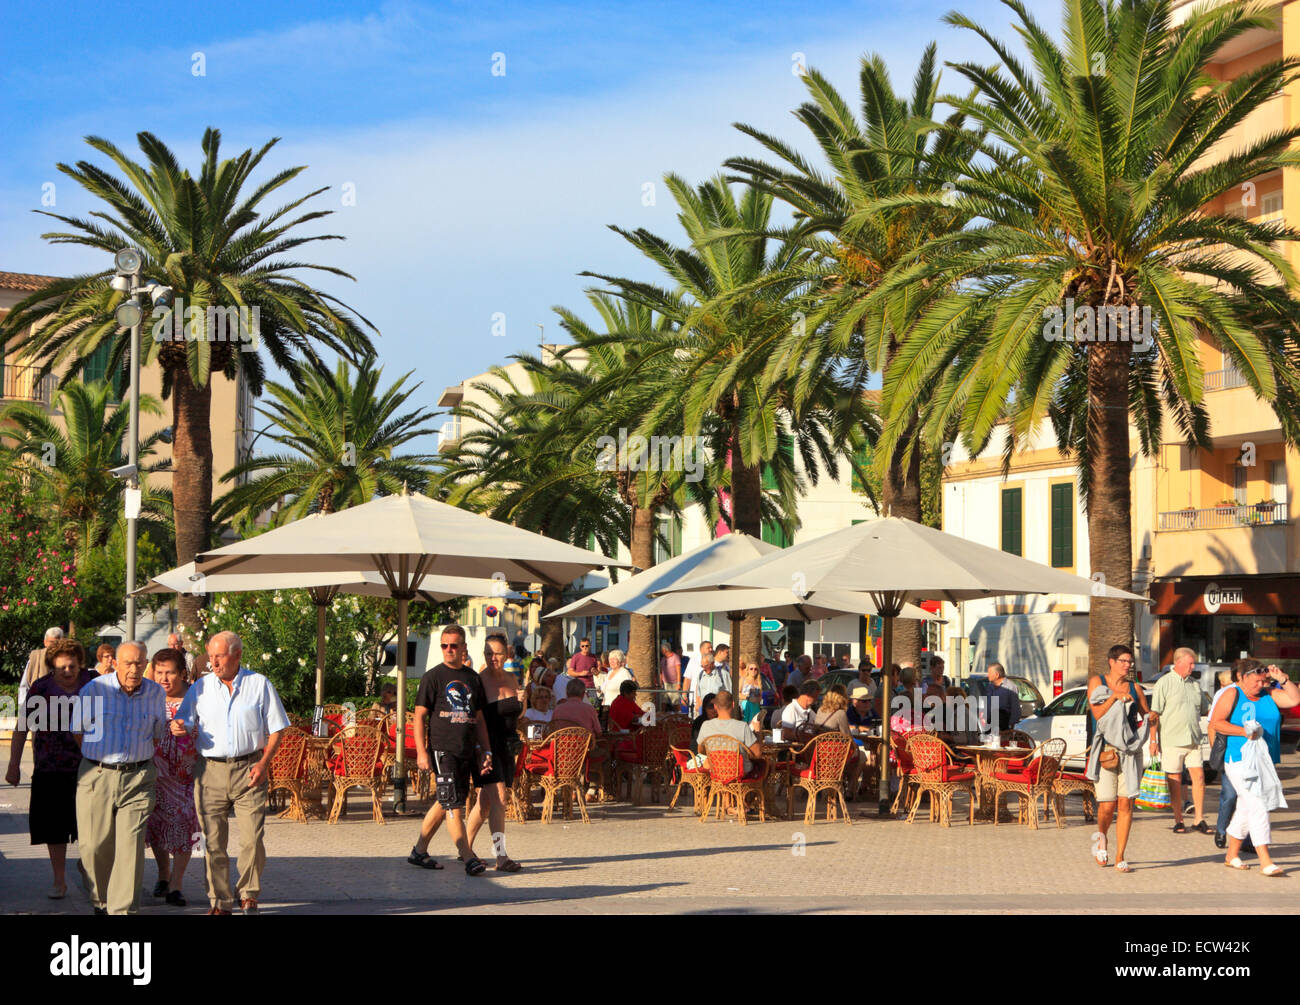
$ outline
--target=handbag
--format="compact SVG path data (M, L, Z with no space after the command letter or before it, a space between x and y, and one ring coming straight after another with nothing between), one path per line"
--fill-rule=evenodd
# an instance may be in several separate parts
M1171 809L1171 801L1167 778L1161 767L1158 757L1150 763L1143 773L1136 802L1137 808L1142 810L1159 811Z
M1106 770L1114 770L1118 769L1120 761L1118 752L1109 746L1104 746L1099 757L1099 763L1100 767Z
M1216 731L1212 745L1209 760L1209 765L1214 771L1222 772L1226 752L1227 736ZM1229 717L1234 710L1237 697L1237 688L1233 687L1232 704L1229 710Z

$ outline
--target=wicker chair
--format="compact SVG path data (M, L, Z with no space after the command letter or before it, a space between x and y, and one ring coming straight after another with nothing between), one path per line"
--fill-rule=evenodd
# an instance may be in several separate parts
M672 745L669 749L674 762L677 779L676 787L668 808L670 812L675 809L682 787L686 785L691 787L693 799L693 811L697 814L701 813L707 800L710 781L707 769L702 767L692 768L687 766L692 757L689 747Z
M354 726L341 729L331 740L331 749L334 753L336 772L333 782L334 797L329 818L329 823L337 823L341 813L346 812L346 793L349 788L360 787L368 789L371 795L373 820L380 825L384 824L381 800L381 794L384 784L384 774L379 762L380 746L380 733L377 726Z
M917 788L913 763L909 750L910 739L915 733L890 733L890 743L896 763L891 772L898 780L898 791L890 810L893 814L910 812Z
M635 745L633 750L615 751L614 757L618 776L628 778L631 801L636 805L642 804L643 787L646 780L653 777L660 783L666 783L669 746L668 730L664 724L641 729L633 738ZM652 784L651 797L657 803L659 795L659 784Z
M766 761L757 774L745 775L743 755L740 742L732 736L716 735L709 737L700 744L700 751L708 758L709 786L708 795L700 821L706 821L717 798L717 818L721 819L725 805L729 811L728 799L734 799L737 817L743 826L746 822L746 801L751 794L756 797L760 822L766 822L763 787L767 771Z
M591 823L586 808L584 793L587 785L584 770L592 739L592 733L583 727L567 727L551 732L542 750L549 750L551 758L550 766L546 772L537 778L545 793L541 817L543 823L552 822L554 802L557 792L564 795L564 818L569 819L571 815L568 790L572 790L576 797L584 823Z
M1046 806L1050 803L1055 815L1057 807L1053 798L1054 783L1060 771L1060 762L1065 753L1066 741L1062 738L1054 738L1046 741L1037 747L1032 754L1024 758L1001 758L995 763L993 772L995 796L993 811L995 827L998 822L998 812L1002 796L1013 793L1019 796L1019 819L1033 829L1038 829L1038 800L1042 797Z
M966 766L956 765L950 749L939 737L924 733L912 735L908 748L913 762L914 780L917 790L907 821L913 823L924 795L930 795L931 820L936 816L934 807L938 806L938 822L944 826L951 826L953 794L960 791L966 792L969 798L969 821L973 826L976 801L975 786L976 774Z
M1015 747L1033 750L1036 746L1036 741L1025 732L1015 729L1000 732L1000 742L1003 747Z
M817 795L824 790L828 793L826 804L826 818L828 822L835 820L838 810L842 810L847 824L852 824L844 794L846 768L853 749L852 741L847 735L837 732L828 732L816 736L795 753L796 757L811 750L812 754L808 767L797 771L794 781L808 793L805 814L805 824L810 825L815 821Z
M356 711L354 719L355 724L360 725L379 725L385 723L391 713L385 713L381 708L371 708L361 709Z
M307 733L291 725L283 731L270 766L268 789L268 796L278 791L286 791L289 795L289 806L278 816L292 820L307 822L307 816L303 804L303 782L304 764L307 742Z
M311 723L309 718L301 715L288 715L290 726L299 730L307 735L312 735Z
M663 717L659 723L667 732L669 747L689 748L691 739L691 732L692 720L687 716L676 713L672 713Z
M1064 800L1067 795L1079 793L1082 797L1084 820L1090 822L1096 818L1097 806L1094 783L1081 773L1069 772L1062 770L1054 780L1052 792L1054 803L1053 807L1058 827L1064 827L1064 817L1065 813Z

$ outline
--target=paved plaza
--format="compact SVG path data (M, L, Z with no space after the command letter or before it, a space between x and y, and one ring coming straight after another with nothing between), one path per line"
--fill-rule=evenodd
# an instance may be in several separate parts
M1088 853L1092 826L1083 822L1077 797L1068 801L1066 828L1049 823L1036 832L1012 824L967 826L962 816L949 830L930 823L878 819L869 803L851 804L855 824L786 822L699 822L688 810L614 803L592 807L592 821L508 824L509 853L525 866L521 873L468 877L451 854L450 838L440 831L430 849L447 867L442 871L421 871L403 861L416 835L418 821L387 815L384 827L373 823L357 792L346 819L337 825L268 819L262 909L268 914L588 913L592 914L773 912L788 913L907 912L1023 913L1066 912L1293 913L1300 874L1300 756L1286 754L1279 772L1293 808L1272 815L1276 860L1299 877L1276 880L1226 869L1210 835L1171 833L1172 814L1138 813L1128 858L1137 870L1128 876L1097 866ZM31 758L26 759L21 786L0 791L0 913L90 914L70 864L68 898L49 901L50 870L44 847L29 845L26 816ZM185 876L186 909L167 908L145 895L142 910L150 915L201 914L207 909L201 860L196 859ZM1212 821L1219 788L1210 786L1206 816ZM487 862L491 847L485 832L476 848ZM156 878L151 855L146 858L147 886ZM232 821L231 848L237 847L237 825Z

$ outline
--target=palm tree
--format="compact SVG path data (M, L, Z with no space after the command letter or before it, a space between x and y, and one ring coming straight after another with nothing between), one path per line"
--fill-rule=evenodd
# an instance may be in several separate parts
M397 494L405 484L422 491L430 474L435 455L396 453L406 442L434 431L421 425L434 415L421 407L398 414L419 385L403 388L409 372L381 392L382 368L359 370L355 380L347 362L339 361L333 374L325 377L309 370L302 379L302 391L270 381L265 388L275 402L256 411L270 421L268 436L288 452L251 458L239 464L221 479L236 485L213 504L215 520L252 519L287 499L276 514L276 522L297 519L311 512L330 513L384 495ZM241 485L238 481L248 475L261 475Z
M1046 418L1053 422L1061 450L1076 454L1089 529L1091 569L1113 587L1131 588L1130 420L1146 454L1158 448L1165 408L1190 446L1208 445L1200 340L1218 344L1259 396L1273 404L1289 442L1300 442L1300 378L1295 367L1300 306L1290 293L1297 276L1274 241L1300 239L1286 227L1234 218L1222 210L1254 178L1300 162L1288 149L1300 134L1294 125L1244 143L1231 130L1300 76L1300 59L1271 60L1226 82L1213 78L1207 66L1224 44L1270 23L1260 12L1235 3L1193 11L1176 24L1169 0L1067 0L1063 46L1047 35L1018 0L1006 0L1032 60L1026 68L988 31L957 13L946 19L983 37L1002 66L957 65L980 93L959 105L992 139L957 187L960 207L977 220L963 231L934 237L885 286L898 290L917 283L942 291L904 343L886 379L886 396L892 404L882 442L897 443L907 432L906 400L934 385L933 415L958 418L973 450L983 449L997 423L1006 418L1008 452ZM1150 307L1155 327L1128 340L1058 341L1055 324L1074 305L1092 313ZM1094 670L1104 670L1107 647L1134 637L1133 613L1127 603L1093 599L1089 638ZM1138 351L1133 341L1149 334L1155 351ZM940 202L933 194L910 199L918 207Z
M16 441L9 452L31 478L49 487L66 546L72 550L76 567L92 550L106 547L123 513L126 483L109 473L126 463L124 443L129 421L129 408L118 400L109 381L84 382L76 379L64 380L52 403L52 411L37 402L12 402L0 409L0 422L13 424L8 432ZM159 431L141 440L139 452L140 471L147 474L158 469L148 463L163 435ZM167 509L167 500L146 487L141 512L145 520L156 518ZM151 395L140 395L140 413L147 415L162 414L162 404ZM55 421L54 414L62 415L62 421Z
M264 347L273 362L295 376L302 363L326 373L317 351L322 346L354 360L373 351L361 325L374 329L364 318L354 318L341 302L303 282L301 269L352 279L338 268L279 257L314 241L342 239L339 235L301 236L298 227L329 215L329 210L298 211L326 188L316 189L270 211L261 206L267 197L298 177L306 166L285 169L254 185L249 178L278 140L222 161L219 156L220 132L209 127L202 140L203 161L197 178L181 167L172 151L148 131L136 135L146 163L134 162L108 140L91 136L85 141L114 164L124 178L87 161L57 166L106 206L86 220L40 211L72 229L43 235L48 241L89 246L110 255L128 245L142 252L142 277L171 287L186 309L184 338L144 337L141 363L162 368L164 396L171 395L173 411L174 499L177 560L187 563L208 546L213 484L210 418L212 374L241 377L255 394L261 392L265 364L258 347ZM112 270L54 281L14 306L0 327L0 345L16 339L19 350L51 372L57 368L75 376L98 346L108 344L110 372L118 372L129 352L129 333L119 330L113 314L124 295L111 287ZM254 340L226 340L216 324L229 316L223 310L247 307L258 328ZM181 619L193 629L199 598L180 596Z
M486 403L469 402L453 407L452 414L465 420L471 430L443 453L431 490L448 502L583 548L595 545L607 554L612 553L628 525L629 513L609 478L598 469L596 446L566 419L566 404L573 399L562 382L553 378L552 367L535 365L525 369L526 382L518 383L504 367L493 367L487 378L471 386L488 397ZM560 621L545 620L541 648L549 657L563 655L563 627ZM543 583L541 610L543 616L562 605L562 588L559 584ZM555 367L573 367L559 360Z
M729 524L734 529L760 538L765 508L764 466L780 465L783 444L798 450L809 479L815 483L823 466L833 477L844 444L860 442L870 417L859 388L832 371L804 369L781 383L761 379L766 360L805 319L798 298L807 282L802 267L809 252L795 241L770 241L772 195L744 186L739 197L721 176L693 188L675 174L664 179L680 210L678 218L691 244L680 248L642 228L630 232L611 227L656 264L674 284L669 289L630 279L585 272L612 285L618 297L652 310L676 324L680 337L642 355L621 375L621 386L629 389L648 376L681 398L687 432L697 436L713 416L720 432L716 453L730 465ZM745 617L736 646L741 660L761 658L759 614ZM776 483L784 513L793 514L799 486L788 468ZM659 414L679 406L676 401L660 401ZM651 428L662 426L654 412L645 420Z
M945 203L882 208L881 201L905 193L947 193L958 168L979 143L962 129L962 115L953 115L942 129L935 120L939 81L934 43L924 51L908 98L896 94L882 56L863 57L860 74L862 122L822 73L810 68L802 78L811 99L793 113L806 126L831 169L828 175L787 143L744 123L736 126L783 162L774 164L748 157L731 158L724 165L789 205L796 215L790 238L803 240L815 254L804 260L816 304L802 332L792 331L779 351L769 353L768 378L778 380L835 366L853 369L856 381L869 372L887 373L923 302L918 288L905 287L886 300L878 295L882 279L922 242L962 226L967 215ZM889 513L920 522L923 518L921 452L898 450L887 456L877 452L882 507ZM899 662L918 659L923 643L923 624L906 620L894 628L894 655ZM899 439L909 446L916 436L925 391L899 406L906 425Z

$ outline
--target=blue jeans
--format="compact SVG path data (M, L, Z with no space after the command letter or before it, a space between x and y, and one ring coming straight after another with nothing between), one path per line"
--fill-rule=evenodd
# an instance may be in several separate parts
M1234 788L1226 772L1220 770L1219 775L1221 790L1216 827L1217 834L1226 834L1226 829L1231 819L1236 806L1237 796Z

